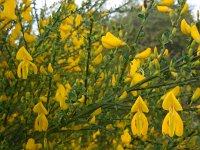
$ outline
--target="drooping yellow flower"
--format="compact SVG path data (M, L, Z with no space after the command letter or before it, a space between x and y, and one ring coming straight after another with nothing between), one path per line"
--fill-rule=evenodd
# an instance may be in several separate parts
M135 59L145 59L149 57L151 53L151 48L147 48L147 49L143 51L135 56Z
M17 16L15 15L16 1L17 0L5 0L5 2L3 4L3 9L4 7L2 14L1 13L2 17L1 15L2 18L7 18L11 20L17 20Z
M191 32L191 28L187 23L185 19L184 18L181 22L181 32L184 34L189 35Z
M200 35L196 25L192 25L191 30L191 35L194 40L198 43L200 44Z
M103 57L101 53L99 55L95 57L92 61L92 65L96 66L97 65L101 63L102 61L102 59Z
M163 121L162 128L162 132L163 134L167 134L171 137L174 136L174 132L177 136L182 136L183 132L183 123L177 111L181 111L183 110L181 105L172 92L170 92L165 98L163 102L162 106L164 110L168 110L169 112L166 116Z
M131 123L131 129L133 134L138 136L145 135L147 134L148 126L148 121L146 117L143 112L147 112L149 111L148 108L144 102L141 96L139 96L135 102L131 109L131 112L136 112L136 113L133 117Z
M160 12L168 13L171 12L171 8L170 8L167 6L157 6L157 10Z
M26 150L37 150L42 149L42 144L39 143L35 143L35 140L33 138L29 138L26 145Z
M41 113L40 115L39 113L35 121L35 130L40 132L43 131L47 131L48 127L48 121L45 115L46 114Z
M104 47L108 49L116 48L122 46L126 45L126 43L122 41L109 32L107 32L105 36L102 36L101 40Z
M18 66L17 71L18 77L20 78L22 77L23 79L27 79L28 73L30 66L33 68L34 74L37 74L38 68L37 70L37 66L33 63L31 61L33 60L31 56L28 52L24 47L21 47L17 53L16 55L16 59L18 60L22 60Z
M70 86L70 88L68 87L65 88L63 85L58 83L57 87L58 85L58 87L56 91L56 93L55 97L56 101L60 103L60 105L61 109L65 110L68 108L68 104L64 101L66 101L68 97L68 93L70 92L71 88Z
M169 111L165 118L164 118L162 126L162 133L166 135L167 134L171 137L175 136L174 135L174 133L178 136L182 136L183 134L183 124L182 120L179 115L175 110L176 109L171 109L173 110Z
M131 137L127 128L125 131L124 129L124 132L121 136L122 145L123 144L130 144L131 140Z
M49 114L48 113L46 109L43 105L42 102L37 103L34 107L33 110L35 113L38 113L38 115L36 119L35 120L35 130L40 132L42 131L46 131L48 127L48 121L45 115Z
M157 5L164 6L169 6L174 4L174 0L163 0Z
M146 117L143 112L139 112L139 110L134 116L132 119L131 123L131 127L132 131L133 134L138 136L145 135L147 134L148 126L148 121Z
M189 3L185 3L184 7L182 8L184 9L182 9L180 14L182 15L186 13L187 13L189 5L187 4Z

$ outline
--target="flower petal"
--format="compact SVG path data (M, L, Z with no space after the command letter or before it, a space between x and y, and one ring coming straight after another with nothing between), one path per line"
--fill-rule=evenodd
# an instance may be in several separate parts
M162 133L165 134L163 135L168 134L169 127L168 122L169 124L169 112L165 117L162 124Z
M22 63L24 62L20 62L19 66L18 64L17 73L18 77L21 78L22 67Z
M142 113L142 118L143 126L142 131L142 135L146 135L148 130L148 121L145 115Z
M163 101L162 106L164 110L169 110L173 108L175 108L175 110L179 111L183 110L181 105L172 92L169 92L166 96L164 100Z
M24 46L20 48L16 55L16 59L19 60L27 60L32 61L33 60L32 57L25 48Z
M183 134L183 123L181 118L177 112L175 111L174 115L176 120L175 133L177 136L182 136Z
M135 114L132 119L131 124L131 128L133 135L137 135L136 121L136 118L137 114Z
M151 53L151 48L147 48L147 49L143 51L135 56L135 59L145 59L149 57Z
M186 35L191 33L191 28L187 23L185 19L184 18L181 22L181 31L184 35L185 33Z
M133 105L131 109L131 112L137 112L139 110L143 112L148 112L149 111L147 106L143 100L141 96L139 96Z
M111 48L115 48L126 45L126 43L122 41L109 32L107 32L105 36L102 36L101 41L102 41L102 45L106 48L111 49Z
M191 35L194 40L198 43L200 43L200 35L196 25L192 25L191 30Z

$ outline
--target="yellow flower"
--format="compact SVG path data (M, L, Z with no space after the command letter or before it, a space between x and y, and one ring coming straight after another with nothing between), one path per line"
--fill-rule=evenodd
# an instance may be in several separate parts
M200 44L197 49L197 56L200 56Z
M117 150L124 150L123 146L120 144L117 146Z
M17 71L18 77L20 78L22 77L23 79L27 79L28 73L30 66L33 68L34 74L37 74L37 67L34 63L30 62L33 60L31 56L28 52L24 47L21 47L17 53L16 55L16 59L18 60L22 60L18 66Z
M30 43L35 41L35 38L32 34L24 33L24 38L26 42Z
M169 50L167 49L165 49L163 56L164 54L165 58L169 57Z
M40 102L36 104L33 109L34 112L39 114L43 114L47 115L48 113L46 109L43 105L42 102Z
M141 81L145 79L145 77L141 74L137 73L136 72L132 78L130 86L131 87L135 85ZM149 84L147 83L145 83L141 85L141 87L145 87Z
M27 79L28 73L28 71L31 65L33 68L34 74L37 74L37 66L33 63L29 61L22 61L18 66L17 73L19 78L23 77L21 78L26 79Z
M181 111L183 110L181 105L174 95L173 92L169 92L165 98L163 102L162 106L164 110L168 110L169 112L166 116L163 121L162 128L162 133L164 134L168 134L171 138L174 134L174 133L178 136L182 136L183 132L183 123L179 115L176 111Z
M85 101L85 95L82 95L80 99L78 99L79 102L84 103Z
M124 100L127 96L128 95L126 91L125 90L119 98L119 100Z
M53 73L53 69L51 63L49 63L48 66L48 71L49 73Z
M77 17L75 19L75 27L78 27L81 23L83 20L82 16L81 15L77 15Z
M100 131L98 129L97 131L93 133L93 139L94 139L98 138L96 137L100 135Z
M56 101L60 103L60 105L61 109L66 110L68 108L68 104L64 101L67 100L68 96L69 91L70 93L71 87L69 84L66 84L65 88L62 84L58 84L58 89L57 89L55 97Z
M73 17L71 16L67 17L63 22L65 24L67 24L72 25L73 23Z
M95 124L96 118L94 115L90 120L89 123L90 124Z
M40 71L41 75L45 75L47 73L44 67L42 66L40 66Z
M112 75L111 84L113 86L115 86L116 82L116 79L114 74Z
M140 65L140 60L138 59L133 59L135 60L131 61L130 66L130 72L129 77L133 78L132 77L134 76Z
M182 136L183 134L183 124L182 120L179 115L176 111L177 110L173 109L171 110L170 110L168 114L166 116L163 121L162 128L162 132L163 134L167 134L171 137L175 136L174 135L174 133L178 136Z
M42 144L38 143L36 144L34 139L33 138L29 138L26 145L26 150L35 150L42 149Z
M32 20L31 12L32 8L31 7L27 7L29 8L26 8L26 10L22 12L21 16L22 16L24 23L26 21L31 22Z
M2 14L1 13L2 17L3 18L7 18L13 20L17 20L17 16L15 15L16 1L17 0L5 0L5 2L3 4L3 9L4 7Z
M174 95L173 92L169 92L165 98L164 99L162 104L162 108L165 110L169 110L169 111L173 109L175 109L177 111L182 111L183 110L181 105Z
M191 30L191 35L194 40L198 43L200 43L200 35L196 25L192 25Z
M195 90L191 99L193 101L197 100L200 96L200 88L196 88L196 90Z
M107 32L105 36L102 36L101 40L104 47L110 49L115 48L126 45L126 43L122 41L109 32Z
M98 48L92 51L93 55L95 56L99 55L102 51L103 48L101 44Z
M140 53L135 56L135 59L145 59L149 57L151 53L151 48L147 48L147 49Z
M92 113L92 116L96 116L100 114L101 114L102 110L101 111L101 107L97 109Z
M123 133L125 134L121 135L121 140L123 144L130 144L131 140L131 137L127 129L123 131L125 132Z
M100 53L99 55L95 57L92 61L92 65L96 66L97 65L101 63L102 59L102 54Z
M174 4L174 0L163 0L157 5L164 6L169 6Z
M185 19L184 18L181 22L181 31L184 35L185 33L186 35L191 33L191 28L187 23Z
M35 130L40 132L43 131L47 131L48 125L48 121L45 115L46 114L41 113L40 115L39 113L35 121Z
M160 12L168 13L171 12L171 8L170 8L167 6L157 6L157 10Z
M135 102L131 109L131 112L136 112L136 113L133 117L131 122L131 126L132 132L133 134L138 136L145 135L147 134L148 126L148 121L146 117L143 112L147 112L149 111L148 108L144 102L141 96L139 96Z
M148 126L148 121L146 117L143 112L138 111L134 116L132 119L131 123L131 127L132 131L133 134L138 136L145 135L147 134Z
M184 7L182 8L184 9L182 9L180 14L182 15L186 13L187 13L189 5L187 4L189 3L185 3Z

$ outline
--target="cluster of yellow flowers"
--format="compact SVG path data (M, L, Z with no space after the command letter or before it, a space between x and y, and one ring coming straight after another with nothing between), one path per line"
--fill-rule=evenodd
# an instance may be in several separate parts
M192 26L188 25L188 24L184 18L181 22L181 29L182 33L186 35L190 35L195 41L196 42L199 44L200 44L200 34L196 25L194 24L190 25Z

